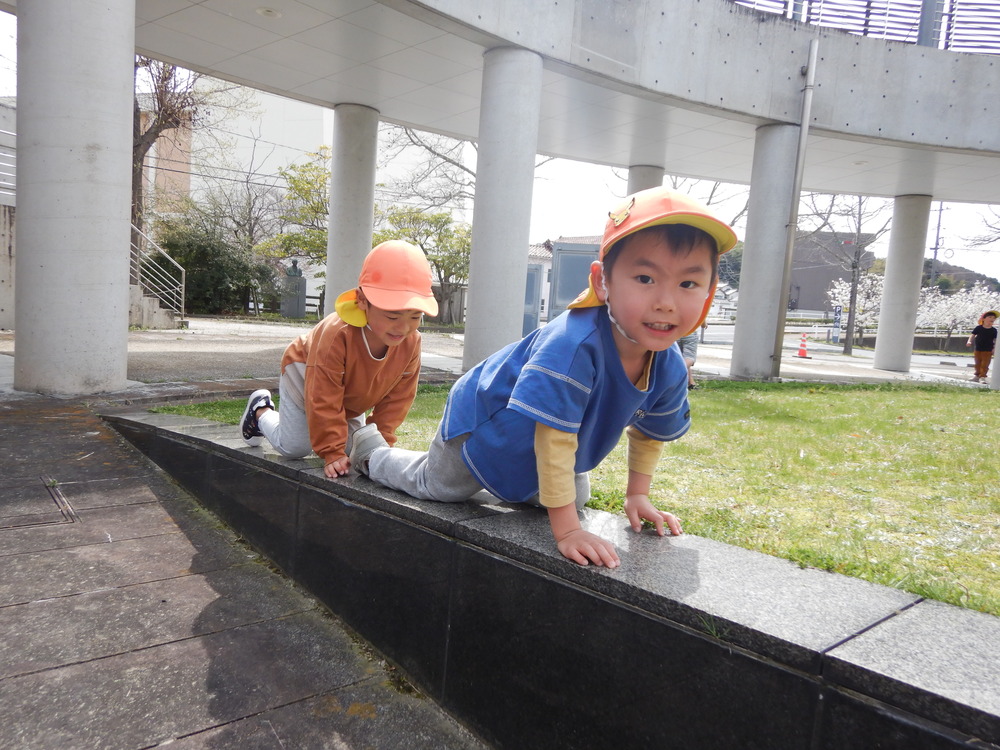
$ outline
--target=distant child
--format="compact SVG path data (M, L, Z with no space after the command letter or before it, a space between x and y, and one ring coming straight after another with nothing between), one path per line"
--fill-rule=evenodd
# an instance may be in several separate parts
M349 448L355 431L367 422L389 446L396 442L395 431L411 408L419 378L421 346L418 329L423 314L436 315L439 308L431 290L431 270L423 252L405 241L388 241L377 246L365 257L357 287L338 296L334 310L307 333L293 341L283 353L279 383L280 411L275 410L269 390L256 390L250 397L241 421L242 437L249 446L260 445L265 436L278 453L295 459L313 451L324 460L326 477L344 476L350 471Z
M699 333L695 332L679 338L678 344L686 365L688 374L688 388L693 389L697 387L696 383L693 376L693 366L696 362L699 339Z
M661 187L633 194L609 216L599 254L590 271L589 286L558 318L491 356L464 375L451 389L438 433L426 453L386 448L379 435L365 428L356 435L351 464L375 481L419 498L450 502L466 500L484 488L506 502L538 504L546 509L558 549L565 557L582 565L617 567L621 561L612 543L581 528L578 511L590 498L588 473L613 450L626 430L629 441L625 510L631 527L638 532L646 519L663 535L665 522L672 534L683 533L675 515L655 509L648 498L652 477L664 441L680 438L690 428L686 365L675 342L701 325L711 305L716 282L718 256L736 244L734 232L697 202Z
M986 378L995 347L997 336L997 329L993 327L1000 313L995 310L987 310L980 318L966 343L967 348L974 345L974 375L971 381L986 383Z

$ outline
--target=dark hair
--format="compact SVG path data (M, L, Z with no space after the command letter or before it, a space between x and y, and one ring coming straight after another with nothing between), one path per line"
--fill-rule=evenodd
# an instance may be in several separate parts
M617 241L605 254L604 261L604 270L606 275L610 277L618 253L623 245L633 237L645 234L657 237L676 255L686 255L703 244L707 244L710 251L712 264L712 277L713 281L717 278L719 253L716 241L713 237L703 230L687 224L664 224L644 228L630 234Z

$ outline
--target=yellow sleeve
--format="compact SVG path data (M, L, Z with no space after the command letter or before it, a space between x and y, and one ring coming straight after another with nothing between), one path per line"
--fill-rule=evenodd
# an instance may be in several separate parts
M652 476L655 472L658 461L662 452L663 442L650 438L631 425L626 431L628 439L627 462L629 470Z
M564 432L540 423L536 423L534 445L537 471L539 479L539 494L541 505L547 508L556 508L575 503L576 497L575 474L575 456L578 444L577 434Z

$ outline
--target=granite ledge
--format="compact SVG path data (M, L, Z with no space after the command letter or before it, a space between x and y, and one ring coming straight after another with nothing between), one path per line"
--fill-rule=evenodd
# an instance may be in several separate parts
M690 535L660 538L650 531L635 535L622 517L588 509L581 515L586 528L614 541L624 564L616 570L577 566L563 559L553 545L544 513L536 509L484 502L445 504L421 501L387 490L362 477L328 480L316 458L287 461L266 448L247 448L229 427L144 413L106 416L106 420L161 433L164 438L189 444L223 459L276 475L356 506L428 530L521 567L716 640L791 669L834 689L854 693L992 743L1000 743L1000 690L994 677L1000 670L1000 619L923 599L901 591L826 572L802 568L790 562Z

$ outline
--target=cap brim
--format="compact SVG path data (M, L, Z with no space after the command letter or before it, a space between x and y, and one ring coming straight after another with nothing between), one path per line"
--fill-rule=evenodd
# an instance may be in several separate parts
M438 315L438 303L433 296L429 297L407 290L385 290L365 284L362 288L366 298L371 304L380 309L390 311L417 310L432 317Z
M720 255L729 251L737 244L738 239L731 227L711 215L691 212L685 213L673 213L630 227L628 231L619 234L614 233L605 238L600 249L600 258L603 259L608 249L619 241L643 229L655 226L673 224L684 224L692 226L705 232L714 239Z

